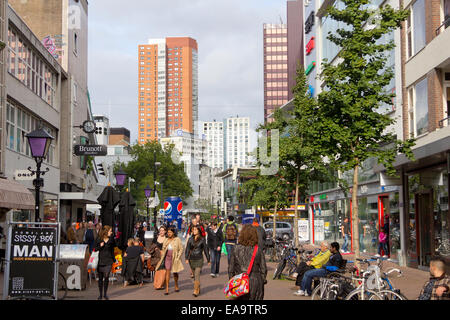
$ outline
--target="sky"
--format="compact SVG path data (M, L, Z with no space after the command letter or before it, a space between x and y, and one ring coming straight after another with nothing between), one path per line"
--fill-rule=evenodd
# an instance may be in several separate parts
M199 121L221 121L227 117L250 117L252 130L263 121L263 23L286 23L286 0L107 0L91 0L89 4L89 88L93 113L109 116L111 127L125 127L130 130L132 143L138 139L138 114L137 102L138 82L138 45L147 43L149 38L161 38L177 36L190 37L198 41ZM251 146L256 147L256 134L252 133Z

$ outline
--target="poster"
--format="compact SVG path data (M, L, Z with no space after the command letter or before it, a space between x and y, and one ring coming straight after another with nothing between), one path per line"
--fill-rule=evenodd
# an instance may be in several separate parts
M54 283L55 267L57 236L57 230L54 228L26 228L12 227L10 254L11 263L9 277L9 296L14 297L22 297L27 296L31 297L46 296L54 297Z
M301 242L305 242L309 241L309 222L310 221L301 219L299 220L298 221L298 233L299 241Z
M315 241L324 241L324 220L320 219L322 220L315 220L314 223Z

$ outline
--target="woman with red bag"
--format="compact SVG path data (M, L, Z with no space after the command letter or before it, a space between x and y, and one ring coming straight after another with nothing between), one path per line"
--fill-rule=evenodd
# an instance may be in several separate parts
M240 233L237 244L231 255L228 270L229 279L239 274L247 272L253 256L255 246L258 246L258 234L256 228L253 226L248 224L243 227ZM267 268L264 253L259 247L256 252L251 270L249 276L249 293L241 296L236 300L264 300L264 286L267 282L266 278L267 274Z

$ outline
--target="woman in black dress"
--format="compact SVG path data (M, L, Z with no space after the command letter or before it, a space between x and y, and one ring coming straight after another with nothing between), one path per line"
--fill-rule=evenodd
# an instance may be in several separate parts
M98 285L100 294L98 300L104 299L108 300L107 292L109 281L109 276L112 269L112 265L115 261L114 254L114 248L116 245L111 226L105 225L100 232L96 240L95 251L99 251L99 260L97 269L99 278Z
M194 290L193 294L196 298L200 293L200 273L203 266L203 252L207 260L208 264L210 264L210 259L209 250L206 243L205 239L202 235L200 226L192 226L192 235L189 239L186 248L185 252L186 264L189 264L194 274Z
M253 225L246 224L241 231L238 239L238 243L231 254L228 270L229 279L236 275L247 272L253 254L254 248L258 243L258 234L256 229ZM241 300L264 300L264 286L267 282L266 278L267 274L267 268L264 254L262 249L258 248L251 271L249 275L249 293L238 298Z

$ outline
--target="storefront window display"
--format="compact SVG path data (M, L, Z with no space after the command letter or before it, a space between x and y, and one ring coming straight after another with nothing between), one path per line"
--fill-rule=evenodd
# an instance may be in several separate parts
M413 267L422 266L428 266L431 257L437 255L450 261L449 228L448 195L448 176L445 165L442 165L416 173L408 175L409 201L407 227L408 227L407 240L408 245L407 249L408 265Z

